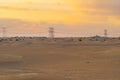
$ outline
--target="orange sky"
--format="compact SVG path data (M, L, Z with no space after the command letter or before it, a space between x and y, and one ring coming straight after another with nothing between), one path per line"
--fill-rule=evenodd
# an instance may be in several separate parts
M7 20L8 19L12 21L15 20L20 20L24 22L28 22L33 24L37 24L43 22L48 23L48 25L46 25L46 27L52 24L57 24L58 26L57 25L58 29L60 25L57 23L61 23L70 28L71 28L70 30L73 32L71 26L75 26L73 27L77 29L85 28L85 30L89 30L87 28L94 28L91 26L97 26L98 30L101 29L103 29L104 26L110 26L110 28L108 27L110 29L115 28L118 30L120 27L120 14L119 8L120 10L120 5L118 4L120 1L118 0L100 0L102 1L96 0L58 0L3 0L5 1L0 1L0 19L3 20L1 19ZM19 25L16 25L16 28L13 30L17 30ZM22 27L24 30L29 29L23 26ZM63 26L61 30L64 31L64 27ZM103 27L101 28L98 26L102 25ZM6 20L6 24L11 25L10 23L8 24ZM31 25L30 27L32 27ZM43 26L42 28L44 28ZM89 27L88 26L89 24Z

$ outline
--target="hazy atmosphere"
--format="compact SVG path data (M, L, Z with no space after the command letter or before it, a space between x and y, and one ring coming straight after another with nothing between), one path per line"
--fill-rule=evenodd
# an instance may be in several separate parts
M43 36L47 36L48 32L48 27L54 27L56 32L56 36L88 36L99 35L103 35L104 29L108 29L109 33L109 36L120 36L120 0L75 0L0 0L0 27L6 27L7 35L10 36L30 35L34 36L39 35ZM2 35L2 31L0 34L1 35Z
M120 80L120 0L0 0L0 80Z

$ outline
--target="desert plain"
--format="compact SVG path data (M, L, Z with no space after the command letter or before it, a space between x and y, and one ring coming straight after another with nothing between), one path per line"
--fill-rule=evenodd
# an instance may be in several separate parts
M96 40L85 38L79 40L75 39L64 39L66 38L58 39L50 39L44 38L46 39L32 38L27 38L23 40L19 38L14 38L10 39L0 40L0 80L120 80L120 39L114 38L112 38L104 40L100 39Z

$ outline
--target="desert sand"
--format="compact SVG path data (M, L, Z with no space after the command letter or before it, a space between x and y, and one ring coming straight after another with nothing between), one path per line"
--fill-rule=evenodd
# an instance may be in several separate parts
M72 39L58 39L50 40L52 39L27 38L25 39L21 38L12 38L10 39L2 40L1 38L0 43L0 80L120 80L120 41L119 39L115 39L99 40L93 40L86 38L80 39L82 40Z

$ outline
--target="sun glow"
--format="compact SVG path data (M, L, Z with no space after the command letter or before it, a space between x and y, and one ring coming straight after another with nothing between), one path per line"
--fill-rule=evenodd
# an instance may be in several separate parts
M115 17L114 16L114 12L113 15L109 14L115 11L110 11L109 7L104 8L99 5L100 3L102 4L102 2L98 2L97 0L92 0L88 1L84 0L65 0L2 0L4 1L0 1L0 18L16 19L25 20L23 21L40 22L48 22L57 23L61 22L67 24L76 24L83 23L88 24L86 23L95 24L103 24L107 22L109 23L110 22L111 24L111 20L117 18ZM110 16L112 16L112 18L107 18ZM105 4L106 3L108 2L106 0ZM119 19L116 20L119 22ZM105 5L108 6L106 5L110 6L108 4ZM118 22L117 25L119 24ZM99 4L97 5L95 4Z

